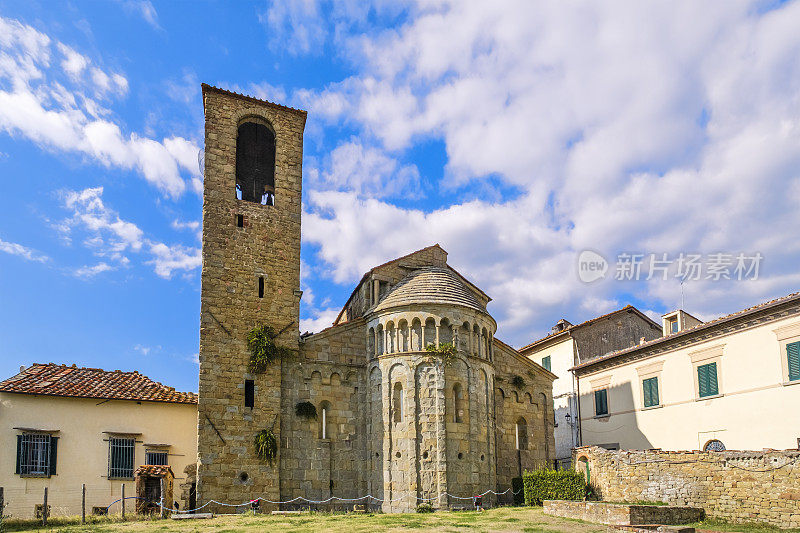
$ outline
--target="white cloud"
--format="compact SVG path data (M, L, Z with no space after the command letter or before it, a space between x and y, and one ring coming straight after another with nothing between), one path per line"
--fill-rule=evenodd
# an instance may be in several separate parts
M14 136L21 136L50 149L82 154L106 166L136 171L165 194L174 197L180 196L188 186L181 172L188 174L190 188L196 191L199 174L196 143L175 136L159 141L124 132L110 117L111 113L103 103L109 98L124 96L128 90L128 81L123 75L92 66L91 60L63 43L54 43L61 57L61 70L50 68L52 41L48 36L16 21L0 17L0 126L0 130Z
M84 237L82 243L98 257L105 258L119 266L127 267L130 263L129 255L144 252L151 256L144 262L153 266L154 272L162 278L170 279L175 271L189 272L201 266L201 249L177 244L170 245L148 238L136 224L122 219L117 212L106 206L102 198L103 188L98 187L75 191L66 191L62 193L63 206L73 213L69 217L56 226L69 243L74 232L80 231ZM92 267L85 266L76 270L75 274L81 277L89 277L118 267L102 262Z
M340 310L340 308L333 307L320 310L314 310L309 318L304 318L300 320L300 331L316 333L331 326L336 318Z
M101 262L97 264L92 266L85 266L75 269L73 273L76 277L88 279L93 277L104 272L115 270L116 268L104 262Z
M142 17L149 25L155 29L161 29L158 20L158 15L156 10L150 0L125 0L123 3L125 10Z
M574 275L577 252L590 247L611 256L621 251L666 252L760 251L765 257L761 280L734 284L699 283L687 288L687 308L701 316L716 316L798 288L800 247L791 228L800 227L800 173L800 114L798 110L800 1L770 6L757 2L696 3L692 2L547 4L518 1L499 7L491 3L453 2L413 5L403 26L387 30L370 30L341 37L356 74L321 91L299 91L292 96L309 109L311 118L351 126L360 132L359 141L345 140L318 169L306 174L318 188L309 192L303 241L319 246L319 258L329 265L333 281L350 284L372 265L439 241L454 264L494 298L492 310L513 342L522 344L537 330L544 333L555 316L578 321L623 305L631 295L654 307L675 308L681 301L676 282L581 284ZM429 212L393 206L385 192L384 165L363 165L364 160L395 161L418 140L442 139L447 155L446 176L438 186L442 197L452 196L452 205ZM283 8L276 20L307 16L297 24L316 27L322 7ZM519 191L512 199L482 195L495 179Z
M45 255L41 254L32 249L17 243L10 242L0 239L0 251L8 254L17 256L30 261L43 263L48 261L50 259Z

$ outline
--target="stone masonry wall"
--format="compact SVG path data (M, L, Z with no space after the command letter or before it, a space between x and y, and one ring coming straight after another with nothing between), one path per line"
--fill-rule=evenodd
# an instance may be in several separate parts
M298 359L284 362L282 383L281 500L286 501L300 496L314 500L324 500L332 496L343 498L357 498L367 494L367 469L365 417L362 407L366 402L365 365L366 342L363 319L321 331L302 342ZM317 420L309 420L298 417L295 413L297 403L306 401L314 404L317 410ZM322 409L326 405L328 409L326 419L327 427L326 438L322 438ZM353 508L351 503L338 506ZM330 504L321 508L330 509Z
M684 505L703 508L710 517L740 522L763 522L785 528L800 528L800 451L744 451L704 452L694 451L668 452L657 450L635 451L610 451L597 447L585 447L574 450L575 468L584 471L588 467L590 483L601 498L607 501L660 501L675 505Z
M522 472L550 465L555 457L555 448L552 417L553 402L552 395L552 379L548 372L503 343L494 341L494 364L496 369L495 386L495 420L497 436L497 492L503 491L511 486L511 480ZM516 422L523 417L527 426L527 447L518 451L516 447ZM510 383L517 374L525 380L525 386L519 389Z
M279 461L267 464L255 457L253 441L257 431L272 428L280 438L281 365L272 365L264 374L250 375L246 371L249 355L246 345L246 334L256 325L267 324L278 330L286 328L277 341L294 349L298 348L301 188L304 112L262 102L203 86L205 117L205 168L204 177L201 298L197 497L199 506L212 499L223 502L243 502L256 495L275 500L279 497ZM236 199L236 145L238 125L251 117L269 124L276 135L275 190L274 207ZM244 407L244 387L246 378L255 381L255 407ZM264 296L258 297L258 277L264 277ZM244 216L243 228L237 225L236 215Z
M638 505L628 505L600 502L582 501L544 500L543 505L543 512L549 515L582 520L589 522L611 525L673 525L688 524L700 521L704 518L704 511L699 508L680 506Z

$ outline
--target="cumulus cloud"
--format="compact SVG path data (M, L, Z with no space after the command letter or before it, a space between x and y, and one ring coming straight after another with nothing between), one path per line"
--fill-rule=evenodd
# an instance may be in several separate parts
M0 238L0 251L8 254L20 257L26 260L43 263L49 261L49 257L30 248L17 243L5 241Z
M111 99L123 97L128 92L128 82L124 75L94 66L89 58L63 43L52 41L47 35L17 21L0 17L0 130L10 135L23 137L51 150L78 153L105 166L135 171L168 196L178 197L187 189L187 178L191 189L196 190L199 173L197 162L198 146L191 141L177 137L156 140L125 132L111 117L107 106ZM54 53L60 67L53 68Z
M149 256L145 263L151 265L158 276L169 280L176 271L189 272L201 266L201 250L179 244L169 245L150 238L135 224L122 219L117 212L107 206L103 200L103 186L76 191L64 191L62 195L63 207L71 212L71 216L61 221L56 227L68 242L72 242L72 236L79 232L82 238L82 244L96 256L107 260L92 266L86 266L76 269L74 275L86 278L121 267L126 267L131 263L130 256L143 253Z
M760 280L743 282L693 282L683 286L688 309L701 316L713 317L798 288L800 249L792 229L800 226L800 173L800 114L798 110L800 1L765 6L764 2L628 2L551 4L520 1L497 4L466 2L419 3L409 6L403 25L387 30L366 30L339 37L356 74L322 89L294 93L316 119L332 125L344 123L359 132L357 147L352 139L343 141L310 177L319 185L308 194L303 240L316 246L336 283L352 283L370 266L438 241L456 266L494 298L492 309L510 340L521 345L563 316L575 322L623 305L633 296L652 308L679 306L682 294L677 280L583 285L575 274L576 255L585 248L597 249L612 260L619 252L761 252L765 257ZM447 156L445 179L436 185L441 196L454 198L446 207L425 211L395 206L375 176L398 174L397 168L362 173L358 161L395 159L426 138L442 140ZM519 194L488 198L473 194L498 180ZM320 21L320 4L282 17L303 16L311 29Z

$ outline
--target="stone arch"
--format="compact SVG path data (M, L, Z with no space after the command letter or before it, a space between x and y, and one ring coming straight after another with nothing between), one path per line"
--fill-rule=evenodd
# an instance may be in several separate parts
M315 370L315 371L312 372L310 378L312 381L317 380L321 382L322 378L321 372Z
M432 317L427 317L424 323L424 328L423 351L427 346L436 344L436 320Z
M368 337L367 341L368 343L368 354L373 358L376 354L376 332L374 327L370 327L368 331Z
M501 399L504 400L506 399L506 395L503 389L501 388L497 388L497 390L500 394Z
M516 403L520 403L519 393L516 391L512 391L514 399L514 400Z
M444 317L439 320L439 345L445 344L449 344L453 342L453 337L452 326L449 319Z
M410 341L408 322L405 318L398 321L397 334L398 340L397 342L398 352L405 352L409 351Z
M483 359L489 359L488 334L486 327L483 327L481 331L481 351Z
M589 484L591 480L590 477L590 471L588 458L586 455L582 455L577 458L575 466L575 470L584 474L586 483Z
M458 423L463 423L466 417L465 410L465 402L463 388L460 382L456 382L452 387L453 403L454 408L453 417L453 422Z
M469 322L465 321L458 327L458 337L459 341L457 349L462 352L466 354L470 354L470 326Z
M339 373L337 372L333 372L330 377L330 384L333 386L337 386L341 384L341 377Z
M358 374L356 372L352 371L347 374L345 382L351 383L358 378Z
M332 411L332 407L330 402L324 399L319 406L318 423L319 427L318 434L320 439L332 439L333 437L331 430L334 426L331 421Z
M528 431L527 422L524 417L519 417L515 424L515 442L517 450L528 450Z
M388 320L385 325L386 338L385 347L385 353L387 354L396 353L396 331L395 324L393 320Z
M409 339L411 340L410 351L420 351L424 350L422 339L422 320L418 317L411 318Z
M259 116L246 116L239 121L237 126L235 176L236 180L236 199L266 205L274 205L275 185L276 150L276 135L271 123Z
M385 351L385 334L384 329L382 324L378 324L376 328L376 356L384 355Z
M404 403L404 391L402 381L396 381L392 388L392 418L394 423L398 423L402 422L405 414Z
M369 389L368 396L369 414L368 425L369 459L371 467L371 474L368 478L368 485L369 493L374 495L378 498L383 498L384 490L383 474L384 468L383 462L384 452L384 437L383 414L384 410L383 399L383 382L381 368L377 364L370 369L368 376Z
M473 339L472 354L477 357L482 357L481 348L480 350L481 345L480 338L480 328L477 323L473 324L472 339Z
M534 403L533 400L532 395L528 392L525 393L525 399L529 402L527 403L532 404Z

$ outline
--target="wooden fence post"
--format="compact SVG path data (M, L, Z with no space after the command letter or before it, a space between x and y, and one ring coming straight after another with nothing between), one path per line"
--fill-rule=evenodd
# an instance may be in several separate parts
M86 520L86 485L82 483L82 503L81 520L81 524L85 526Z
M122 519L124 522L125 518L125 485L123 481L122 485L121 500L122 507L121 505L122 511Z
M44 489L43 505L42 512L42 523L45 527L47 525L47 521L48 495L48 489L46 486Z
M161 518L165 518L166 517L166 513L164 507L164 496L165 486L164 477L160 477L160 514Z

